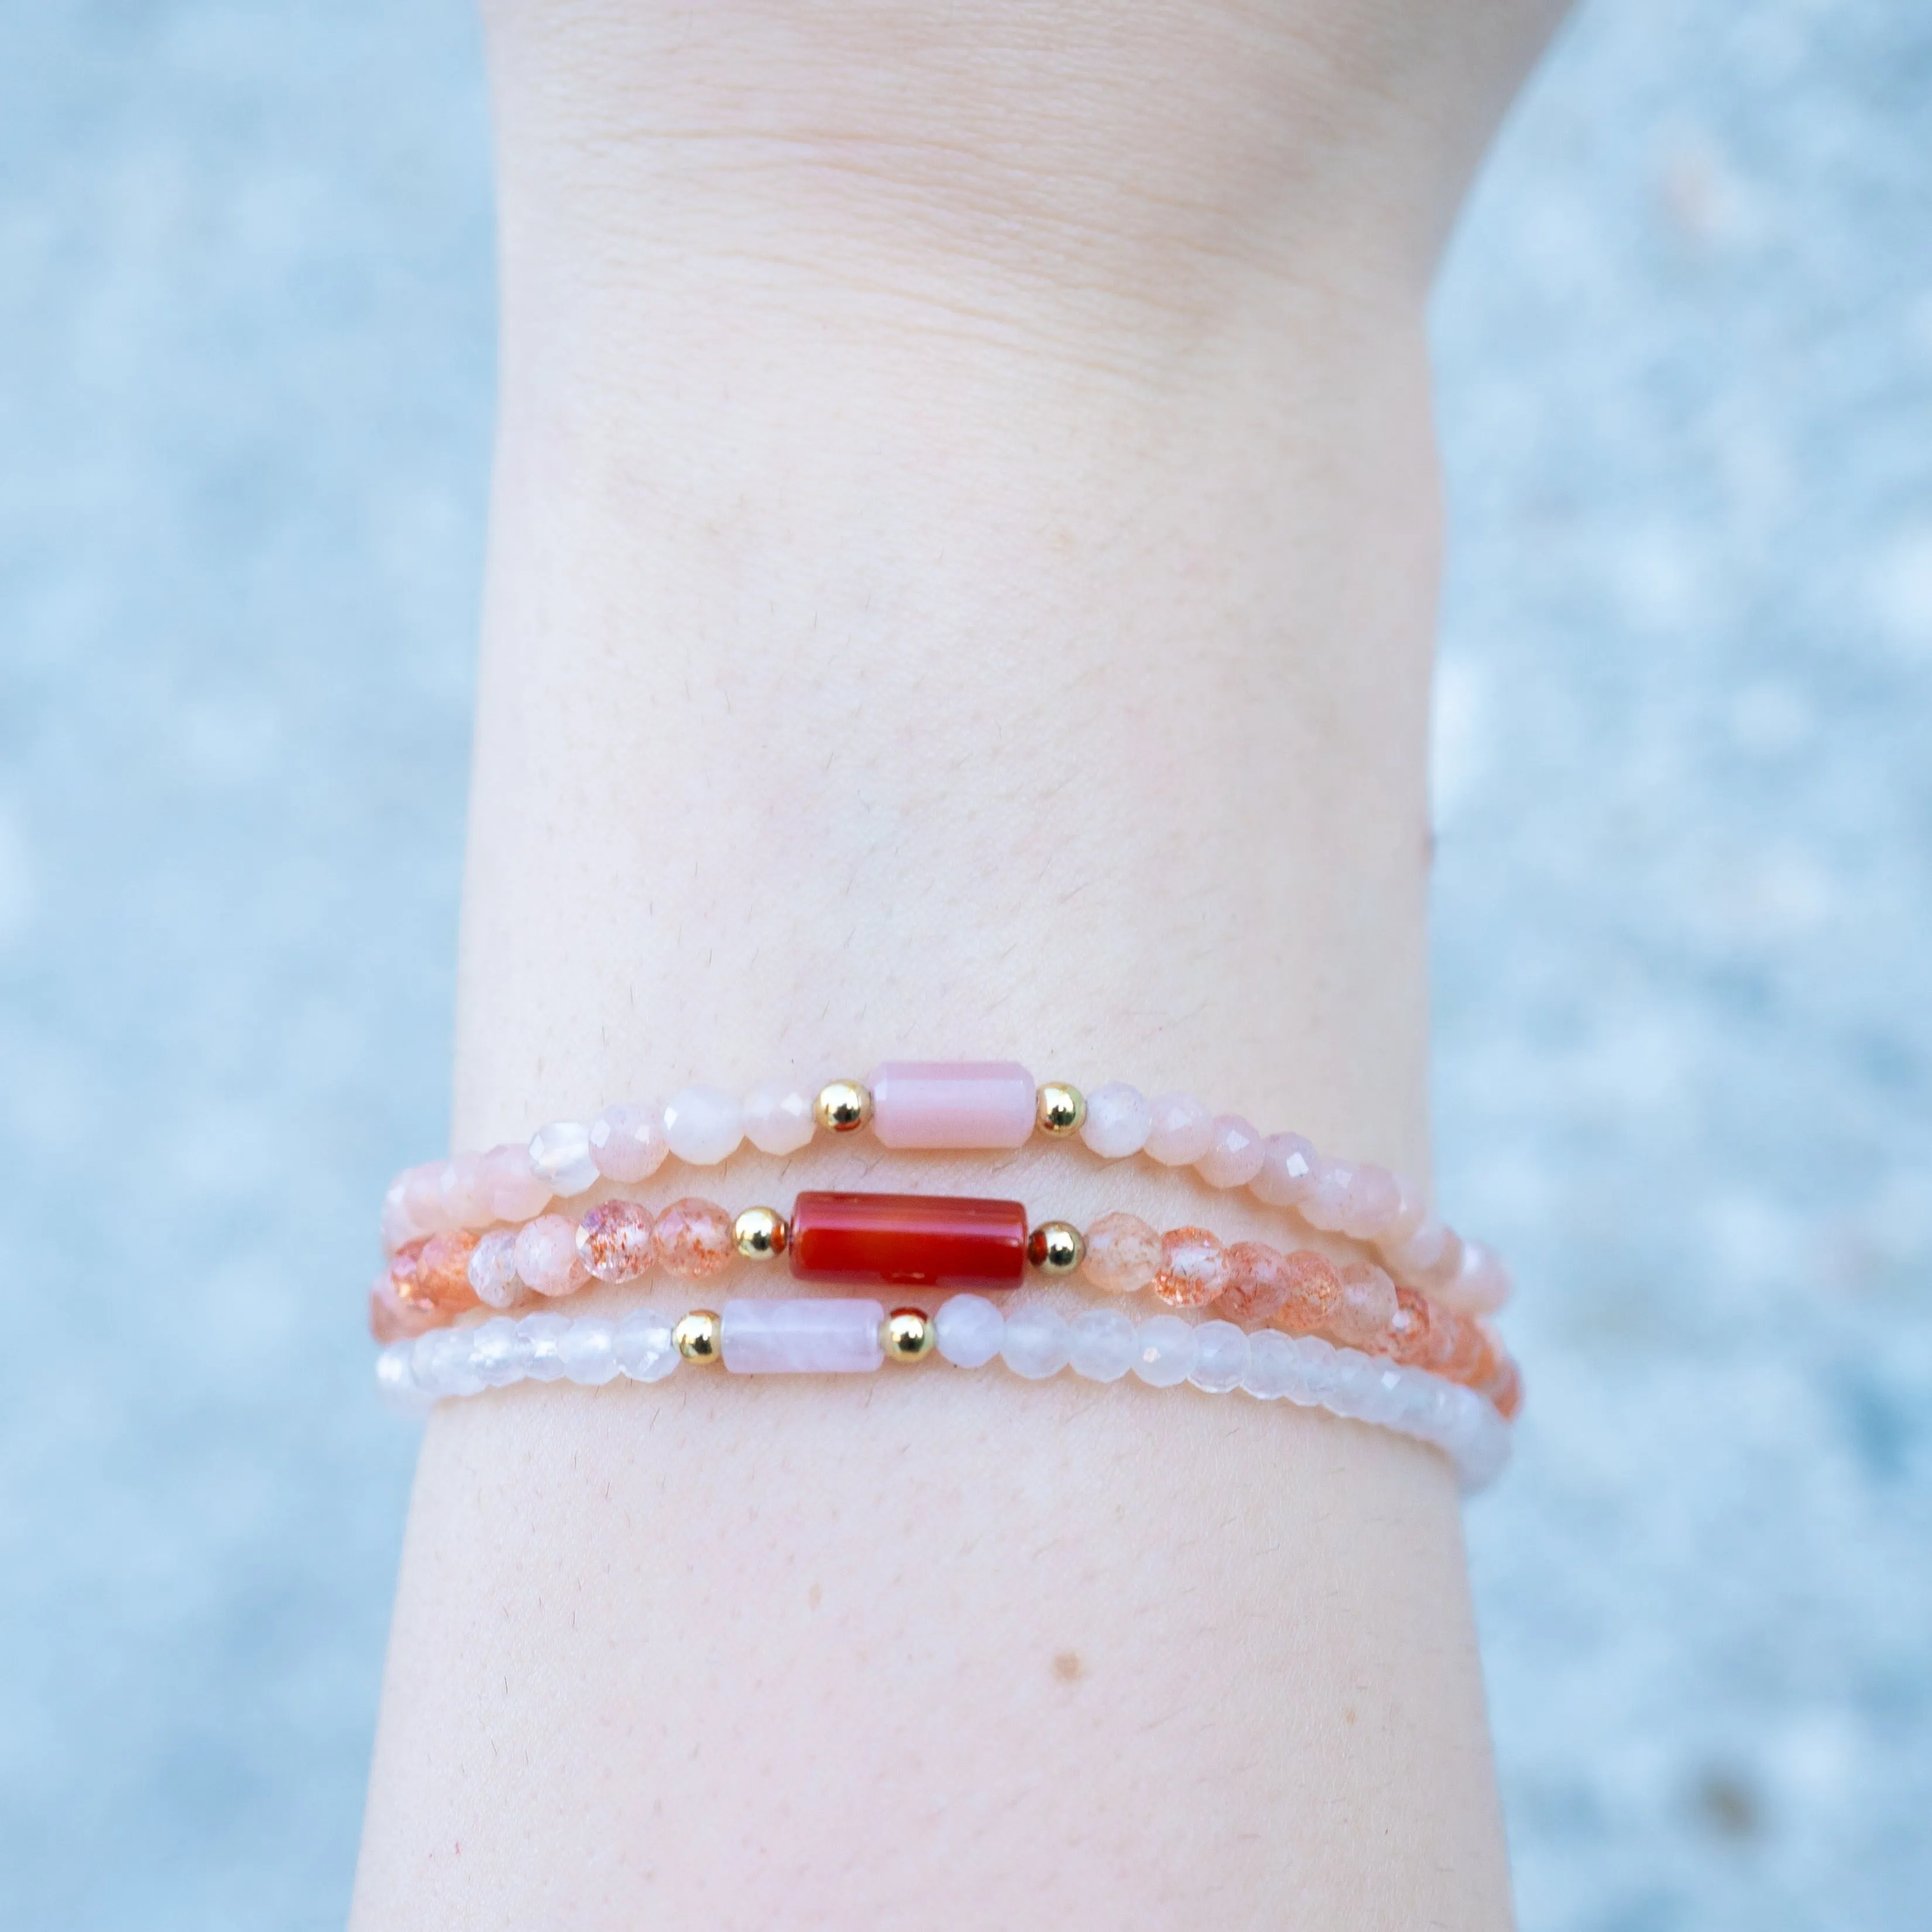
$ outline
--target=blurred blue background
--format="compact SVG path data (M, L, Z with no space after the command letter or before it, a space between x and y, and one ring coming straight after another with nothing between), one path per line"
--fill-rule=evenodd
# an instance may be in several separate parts
M1932 1893L1932 12L1882 0L1602 0L1576 20L1507 130L1444 277L1436 315L1455 539L1438 710L1440 1120L1448 1203L1514 1255L1526 1283L1514 1328L1533 1380L1515 1472L1468 1516L1523 1924L1533 1932L1920 1928ZM14 3L0 14L0 1294L14 1366L0 1400L0 1924L28 1928L332 1927L345 1910L414 1438L370 1400L358 1298L383 1180L442 1137L458 874L491 395L490 185L477 32L458 0Z

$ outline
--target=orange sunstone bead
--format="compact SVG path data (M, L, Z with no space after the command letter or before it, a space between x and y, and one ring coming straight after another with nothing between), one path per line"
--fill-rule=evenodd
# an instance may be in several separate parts
M1407 1286L1398 1286L1395 1291L1399 1309L1384 1346L1387 1352L1401 1365L1426 1369L1432 1368L1436 1343L1435 1313L1426 1298Z
M1284 1258L1288 1280L1287 1295L1274 1316L1274 1326L1286 1332L1298 1334L1324 1334L1342 1300L1342 1287L1339 1272L1332 1262L1318 1251L1304 1249L1294 1251Z
M1435 1366L1438 1372L1452 1380L1474 1385L1485 1378L1480 1372L1490 1352L1486 1340L1476 1321L1452 1311L1437 1310L1433 1314L1437 1334Z
M1395 1286L1386 1271L1373 1263L1358 1260L1341 1267L1337 1272L1339 1292L1337 1304L1324 1332L1337 1345L1372 1352L1382 1344L1394 1320L1399 1305Z
M1162 1262L1153 1282L1156 1295L1174 1306L1201 1306L1217 1299L1227 1284L1228 1274L1226 1251L1218 1238L1208 1230L1190 1227L1167 1231L1162 1237Z
M460 1228L433 1235L422 1245L411 1298L446 1313L458 1312L478 1305L478 1299L469 1280L468 1265L479 1239L476 1232Z
M729 1266L734 1255L730 1218L722 1207L699 1198L685 1198L671 1204L656 1216L654 1232L656 1250L659 1264L673 1276L696 1279L714 1275Z
M418 1336L436 1324L436 1312L425 1304L406 1304L398 1298L391 1274L385 1270L372 1288L368 1299L368 1322L371 1335L380 1345Z
M1504 1358L1497 1372L1482 1392L1487 1395L1505 1421L1513 1421L1520 1411L1522 1393L1520 1375L1514 1361Z
M420 1238L400 1248L390 1259L387 1276L388 1288L398 1304L406 1306L431 1306L418 1288L418 1263L427 1241Z
M1220 1299L1222 1310L1232 1319L1260 1322L1270 1321L1289 1298L1295 1280L1287 1256L1268 1244L1242 1241L1229 1246L1226 1252L1227 1280Z

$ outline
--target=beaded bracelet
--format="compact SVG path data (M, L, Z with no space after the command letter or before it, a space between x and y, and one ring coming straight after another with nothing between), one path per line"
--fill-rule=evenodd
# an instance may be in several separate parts
M1026 1208L1017 1201L886 1193L806 1192L797 1196L790 1217L767 1206L748 1207L734 1217L717 1203L689 1198L657 1213L626 1198L602 1201L578 1218L541 1214L515 1230L450 1230L400 1249L370 1292L370 1325L380 1342L422 1333L478 1305L511 1307L526 1290L555 1298L590 1283L635 1282L657 1264L673 1276L704 1280L734 1263L785 1258L800 1282L906 1288L1010 1290L1021 1285L1029 1265L1050 1281L1082 1274L1090 1286L1114 1295L1149 1289L1173 1306L1198 1307L1217 1302L1230 1313L1375 1353L1477 1389L1512 1409L1519 1393L1515 1370L1478 1319L1431 1304L1370 1262L1337 1264L1313 1250L1284 1253L1263 1242L1223 1243L1209 1230L1190 1226L1160 1233L1132 1214L1107 1214L1085 1232L1064 1220L1029 1226Z
M835 1080L811 1098L784 1081L761 1083L742 1102L715 1088L687 1087L661 1108L630 1102L608 1108L592 1123L559 1122L541 1128L525 1147L512 1143L406 1170L385 1195L382 1234L390 1252L440 1232L532 1220L554 1197L581 1194L602 1179L630 1185L650 1177L670 1154L695 1166L718 1164L748 1138L760 1151L779 1157L800 1152L820 1130L842 1135L867 1130L893 1150L1012 1150L1036 1133L1062 1141L1076 1136L1092 1153L1110 1160L1142 1152L1167 1166L1190 1166L1216 1189L1246 1186L1265 1204L1293 1210L1309 1227L1364 1244L1399 1275L1465 1313L1491 1312L1508 1298L1509 1276L1492 1250L1460 1237L1430 1211L1424 1194L1379 1166L1330 1160L1292 1132L1264 1136L1241 1116L1216 1114L1192 1096L1171 1093L1150 1100L1126 1083L1110 1083L1086 1095L1066 1082L1040 1084L1017 1063L890 1063L877 1069L870 1083Z
M1050 1306L1032 1306L1007 1315L979 1295L950 1298L933 1315L868 1300L729 1300L720 1313L700 1309L675 1318L656 1309L635 1309L617 1320L540 1312L514 1321L506 1316L390 1343L378 1356L377 1385L392 1401L411 1409L528 1379L601 1385L619 1378L657 1382L686 1364L719 1364L734 1373L862 1372L938 1354L960 1368L980 1368L998 1357L1022 1377L1045 1380L1069 1366L1082 1378L1109 1383L1130 1373L1151 1387L1188 1384L1211 1394L1240 1390L1259 1400L1280 1399L1390 1429L1433 1444L1450 1456L1466 1490L1493 1480L1508 1458L1510 1430L1496 1407L1472 1390L1437 1376L1310 1338L1160 1315L1136 1324L1118 1310L1090 1307L1069 1319Z

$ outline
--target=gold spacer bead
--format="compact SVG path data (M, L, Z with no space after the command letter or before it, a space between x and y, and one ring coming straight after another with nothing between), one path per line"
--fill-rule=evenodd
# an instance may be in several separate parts
M819 1126L836 1133L856 1132L869 1124L873 1115L873 1100L870 1090L862 1083L847 1079L832 1082L820 1090L814 1102L814 1117Z
M902 1362L916 1361L931 1353L936 1343L936 1328L931 1318L917 1308L907 1307L895 1310L884 1318L880 1333L881 1344L888 1358Z
M680 1318L673 1328L673 1340L680 1354L686 1360L698 1364L710 1364L721 1358L722 1325L719 1316L712 1311L700 1310L692 1311Z
M746 1208L736 1216L732 1225L732 1237L737 1253L748 1259L764 1262L784 1253L789 1242L789 1226L784 1216L775 1209L762 1206Z
M1078 1089L1065 1082L1048 1082L1040 1086L1037 1091L1036 1123L1039 1131L1052 1137L1065 1138L1078 1132L1086 1119L1086 1100Z
M1078 1268L1084 1258L1084 1239L1078 1229L1064 1221L1050 1221L1040 1224L1030 1233L1027 1246L1028 1258L1033 1266L1046 1275L1056 1276L1069 1275Z

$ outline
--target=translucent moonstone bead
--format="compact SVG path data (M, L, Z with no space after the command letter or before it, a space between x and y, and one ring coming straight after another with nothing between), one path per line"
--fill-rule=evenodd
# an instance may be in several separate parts
M527 1146L504 1143L489 1150L482 1158L482 1190L487 1193L493 1219L502 1222L522 1222L541 1213L550 1198L550 1186L532 1168Z
M598 1317L584 1317L574 1321L558 1346L566 1378L575 1384L599 1387L615 1378L620 1372L615 1356L613 1329L608 1321Z
M800 1151L811 1142L815 1131L812 1097L787 1082L770 1080L754 1088L745 1100L743 1113L746 1135L759 1150L776 1157Z
M478 1298L469 1279L468 1264L478 1241L476 1234L460 1227L433 1235L424 1242L418 1257L412 1298L447 1313L458 1312L476 1306Z
M724 1367L734 1373L846 1373L876 1371L884 1360L880 1330L886 1313L880 1304L869 1300L734 1299L726 1301L721 1315L721 1348Z
M613 1358L620 1372L629 1379L650 1383L665 1378L676 1370L681 1360L674 1340L672 1318L654 1310L640 1309L626 1314L613 1330Z
M592 1157L588 1126L580 1121L553 1122L538 1130L529 1143L528 1156L532 1172L548 1184L553 1195L568 1198L585 1192L598 1179L598 1168Z
M730 1264L735 1252L731 1231L731 1217L718 1204L700 1198L686 1198L672 1203L657 1216L654 1232L658 1260L669 1274L684 1278L700 1279L717 1274Z
M1058 1373L1069 1362L1071 1345L1070 1325L1063 1316L1051 1307L1036 1306L1022 1309L1006 1318L1000 1352L1008 1368L1027 1379L1046 1379Z
M609 1180L627 1185L640 1182L656 1172L670 1150L662 1126L662 1109L646 1103L626 1101L606 1108L590 1125L588 1135L590 1154L599 1173Z
M470 1331L470 1360L472 1370L485 1388L501 1388L521 1380L526 1369L528 1350L518 1334L518 1324L504 1316L497 1316Z
M1197 1386L1208 1393L1227 1393L1241 1385L1249 1363L1249 1337L1241 1328L1228 1322L1216 1319L1202 1323L1196 1328L1196 1358L1189 1378Z
M1162 1264L1162 1250L1160 1234L1141 1217L1124 1211L1101 1216L1088 1231L1082 1273L1087 1280L1105 1292L1124 1295L1136 1293L1151 1285Z
M552 1297L568 1294L590 1279L576 1250L576 1226L570 1218L561 1215L543 1214L527 1221L516 1234L515 1255L518 1274L526 1285L538 1294Z
M1279 1207L1294 1207L1304 1199L1313 1184L1318 1156L1310 1142L1294 1133L1279 1133L1269 1136L1264 1143L1262 1166L1251 1184L1252 1191L1264 1203Z
M512 1306L520 1298L522 1286L516 1262L517 1230L500 1228L487 1232L478 1238L468 1263L469 1280L478 1300L485 1306L503 1310Z
M1193 1370L1197 1348L1196 1327L1176 1316L1161 1315L1138 1324L1132 1370L1139 1379L1153 1387L1170 1388L1186 1381Z
M1264 1141L1259 1131L1241 1116L1223 1115L1214 1120L1208 1150L1195 1162L1198 1173L1210 1186L1224 1190L1249 1185L1259 1174L1264 1155Z
M1162 1262L1154 1282L1154 1292L1162 1300L1176 1306L1198 1306L1216 1300L1224 1290L1228 1278L1226 1251L1219 1238L1207 1229L1190 1227L1167 1231L1161 1238Z
M1013 1062L884 1062L872 1074L873 1130L881 1144L893 1149L1011 1149L1025 1144L1036 1124L1036 1090L1031 1073Z
M1249 1336L1248 1362L1242 1385L1250 1394L1262 1400L1284 1398L1300 1385L1300 1360L1295 1342L1286 1336L1274 1330L1263 1330Z
M652 1220L648 1210L638 1204L621 1199L603 1202L589 1209L578 1223L574 1239L578 1257L590 1276L605 1282L628 1282L646 1273L657 1256Z
M1151 1108L1144 1096L1130 1084L1117 1082L1106 1084L1087 1095L1087 1116L1081 1131L1082 1140L1093 1153L1106 1159L1120 1159L1138 1153L1146 1144L1153 1124Z
M711 1166L724 1160L739 1147L744 1136L743 1114L738 1099L720 1089L692 1085L675 1094L663 1110L663 1127L670 1151L681 1160L694 1166Z
M563 1379L566 1372L562 1351L565 1340L574 1324L570 1318L553 1312L542 1312L523 1317L517 1324L518 1340L528 1350L524 1372L527 1378L543 1382Z
M1005 1320L998 1308L983 1298L970 1294L951 1297L939 1307L935 1318L936 1342L940 1354L948 1361L962 1368L979 1368L990 1362L1000 1352Z
M1195 1096L1172 1092L1157 1096L1150 1105L1150 1126L1143 1150L1151 1158L1166 1166L1190 1167L1207 1156L1213 1143L1214 1118L1210 1108Z
M1294 1280L1286 1256L1270 1245L1258 1242L1242 1242L1229 1245L1225 1252L1226 1280L1219 1300L1222 1308L1236 1319L1264 1323L1272 1318L1288 1299Z
M1103 1382L1117 1381L1131 1368L1136 1351L1136 1332L1134 1322L1120 1310L1100 1307L1082 1310L1069 1323L1069 1360L1075 1372L1084 1378Z

